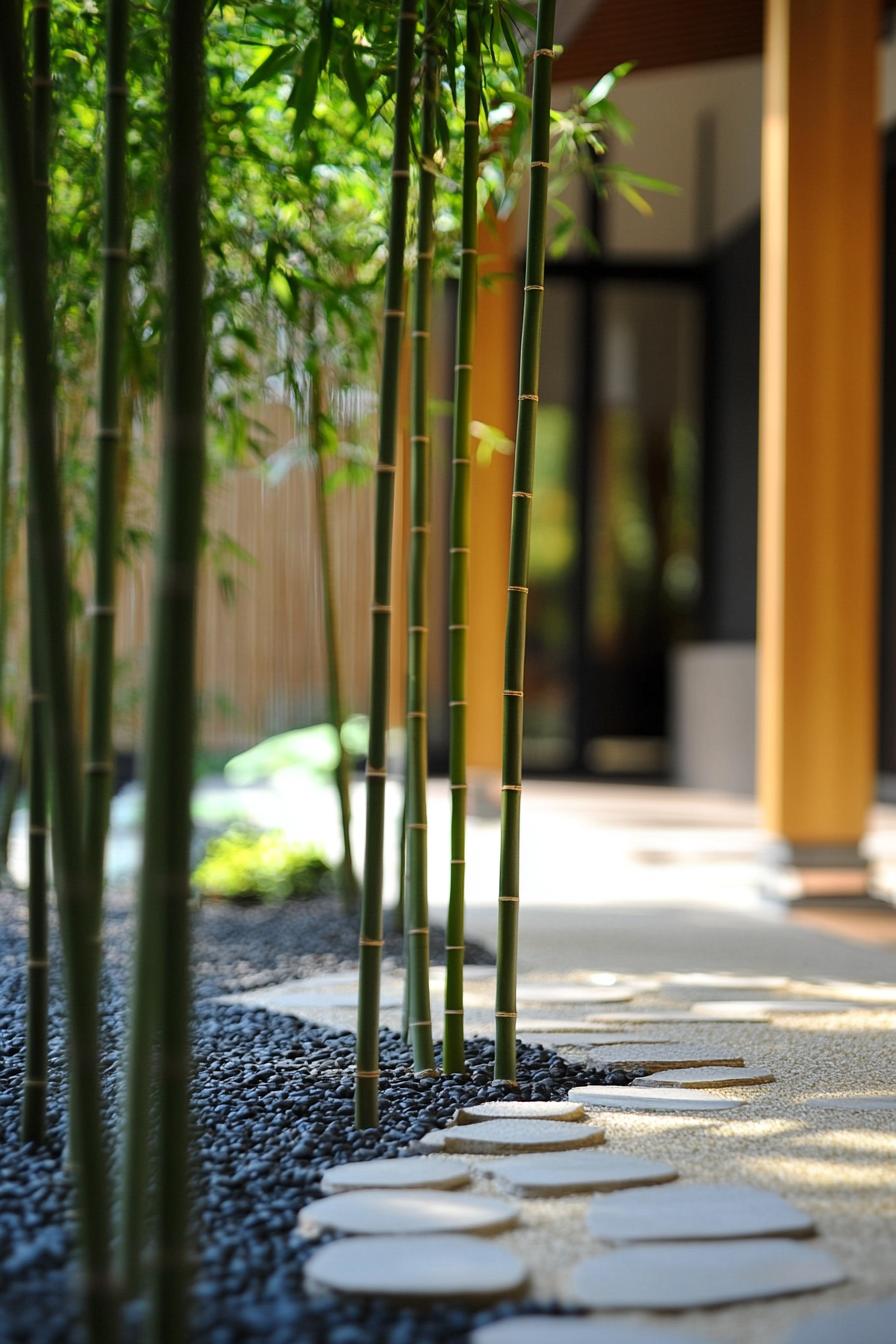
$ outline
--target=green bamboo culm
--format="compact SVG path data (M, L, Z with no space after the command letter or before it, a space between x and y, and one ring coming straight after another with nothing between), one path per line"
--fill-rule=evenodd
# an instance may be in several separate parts
M48 1014L47 865L48 818L46 792L46 693L41 653L40 570L33 492L29 487L26 539L29 616L28 626L30 691L29 700L28 846L29 859L26 1061L22 1115L22 1138L39 1143L44 1138L47 1082ZM36 5L32 10L32 76L31 80L32 168L37 216L35 244L43 253L42 265L46 266L47 247L51 105L50 8Z
M324 405L322 375L319 358L315 352L308 365L310 388L310 429L313 460L326 658L329 715L336 739L337 756L334 775L339 801L342 832L343 854L340 874L343 902L347 910L354 911L358 900L358 887L353 858L351 835L351 807L349 787L349 763L342 736L344 720L344 701L333 577L332 554L324 456Z
M147 1144L149 1140L149 1087L154 1087L158 1108L156 1206L150 1337L157 1344L185 1344L188 1335L189 1229L190 938L189 933L191 800L195 717L195 632L204 471L205 349L201 223L203 189L204 7L202 0L172 0L169 11L168 173L166 211L168 333L163 401L160 506L145 738L145 805L143 862L138 900L138 943L131 1025L123 1222L123 1262L130 1292L137 1286L146 1231ZM158 1065L152 1068L156 1042Z
M126 183L127 81L129 0L108 0L106 8L106 60L104 209L102 256L102 299L98 361L99 377L95 469L94 589L90 609L90 669L84 823L85 866L94 910L94 933L99 957L104 859L113 775L112 724L119 451L121 439L121 350L123 343L125 285L127 278Z
M417 0L397 0L398 33L388 258L387 262L375 509L369 740L366 782L366 834L359 945L359 980L355 1120L359 1129L375 1126L378 1120L380 982L383 938L383 866L392 574L392 546L400 358L404 309L404 257L407 225L410 161L410 129Z
M13 514L11 485L13 445L12 421L14 368L14 321L11 290L12 286L10 271L7 265L4 278L3 336L0 375L2 382L0 389L0 723L5 722L6 690L7 639L9 624L10 566L14 550L12 518ZM0 787L0 875L8 876L9 832L19 788L20 753L18 743L13 741Z
M519 394L513 484L505 652L501 829L498 911L495 1080L512 1082L516 1081L516 995L519 895L519 857L522 772L524 674L528 572L543 309L554 26L556 0L538 0L531 131L530 190L520 359Z
M466 14L461 248L456 327L456 357L454 379L449 571L449 775L451 808L450 881L446 936L446 969L442 1067L446 1073L464 1073L465 846L467 807L467 716L470 534L472 367L475 330L478 277L477 233L478 229L479 125L481 93L481 6L479 0L469 0Z
M34 133L30 122L25 77L24 36L18 4L0 4L0 142L22 362L30 518L38 558L38 601L31 613L39 629L38 643L47 696L48 749L56 846L56 886L64 955L70 1068L69 1109L83 1277L85 1328L89 1344L112 1344L118 1333L116 1298L109 1270L109 1183L102 1125L97 989L90 945L87 894L83 868L81 791L71 691L67 622L69 594L55 450L55 401L46 249L46 185L35 188L31 140L41 141L49 121L49 34L49 13L45 0L36 4L34 65L38 81L35 87L47 93L36 108Z
M422 95L417 223L417 253L412 302L411 361L410 517L408 603L406 889L406 919L408 1036L416 1072L435 1071L429 980L429 922L427 882L428 666L428 601L431 516L431 449L429 403L429 382L434 246L436 111L439 92L439 54L436 30L436 0L425 0L421 82Z

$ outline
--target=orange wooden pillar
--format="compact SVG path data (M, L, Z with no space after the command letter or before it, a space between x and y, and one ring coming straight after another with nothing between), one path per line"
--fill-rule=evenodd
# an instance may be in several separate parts
M473 461L471 496L470 618L469 644L468 741L472 810L480 810L499 800L501 752L504 639L513 460L511 455L495 452L487 463ZM472 407L473 419L501 430L511 441L515 433L517 362L519 335L519 286L516 282L511 221L487 219L479 228L480 277L475 344Z
M863 894L867 878L860 848L875 775L877 551L879 423L880 189L876 46L880 30L880 0L767 0L763 114L758 645L758 792L764 823L773 839L769 852L770 887L789 896L829 899Z

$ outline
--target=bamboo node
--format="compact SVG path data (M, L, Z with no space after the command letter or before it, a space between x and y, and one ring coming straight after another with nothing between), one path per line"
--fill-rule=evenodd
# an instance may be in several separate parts
M506 687L502 693L506 696L517 697L521 698L524 696L524 692L521 690L508 689Z
M432 1027L432 1024L431 1020L423 1020L408 1023L410 1029L426 1027ZM428 1070L421 1071L425 1074L431 1072Z
M518 399L521 401L532 401L537 403L539 401L539 397L537 393L521 393Z
M532 58L533 60L539 57L546 57L554 60L556 54L552 48L543 48L541 49L536 49L533 53Z
M465 127L475 127L478 131L479 125L479 120L467 120L463 123Z
M517 585L508 585L508 592L519 592L527 594L529 590L527 586Z
M449 703L449 708L456 707L464 707L468 704L467 700L450 700Z
M121 431L116 427L107 427L103 428L98 428L95 435L97 439L102 441L111 440L118 441L121 437Z
M530 164L530 168L539 168L548 169L550 164L546 161L537 161L533 160Z
M544 292L544 288L545 288L543 284L526 284L524 287L524 292L537 291Z
M127 85L111 84L107 84L105 91L107 95L126 97L129 91Z
M427 626L417 625L408 626L409 633L425 634L429 633L429 629Z
M40 959L36 958L29 958L26 963L27 967L35 969L43 968L47 968L50 964L47 958Z
M420 442L427 443L431 440L429 435L410 435L410 442Z
M419 260L432 260L434 257L434 250L430 250L428 251L418 251L417 256Z
M518 1014L514 1011L502 1011L496 1010L495 1014L496 1018L515 1019Z
M387 770L367 766L365 773L368 778L381 778L385 779L387 776Z
M472 370L473 366L471 363L456 363L454 367L455 372L466 370Z
M382 472L394 473L397 471L397 467L395 463L380 462L378 461L375 465L375 471Z
M83 772L88 775L96 775L111 774L113 769L111 761L98 761L96 762L86 762L83 767Z
M29 825L29 834L35 836L48 836L50 833L50 828L47 826Z
M449 631L466 630L469 628L468 624L460 623L453 623L448 626Z
M453 858L449 861L451 865L465 865L465 858Z
M359 947L384 947L384 939L372 939L362 935L359 938Z
M425 330L414 330L410 333L411 339L428 339L430 335L429 331Z
M384 317L388 318L391 317L395 317L404 318L404 309L384 309Z
M411 534L420 534L422 535L429 534L431 530L431 525L427 523L428 524L420 524L412 525L410 529ZM422 629L425 627L418 627Z
M461 1009L456 1009L446 1008L443 1010L445 1016L453 1015L463 1016L465 1010ZM462 949L446 948L446 950L464 950Z
M23 1079L23 1085L26 1090L30 1089L44 1091L48 1085L47 1080L43 1079Z
M413 928L408 930L408 935L428 935L429 931L428 927L421 927L419 928Z
M499 902L505 902L519 904L519 896L510 896L502 895L498 897Z
M412 830L418 830L425 831L428 827L427 823L423 822L407 822L407 829Z
M391 174L392 178L410 178L410 173L408 169L393 169Z
M449 554L470 554L470 547L453 546L449 548Z
M380 1070L364 1070L356 1069L355 1074L356 1079L378 1079L380 1076Z
M383 604L373 603L371 606L371 613L375 615L378 614L390 614L392 610L391 604Z
M468 786L466 783L452 783L448 786L451 791L458 790L466 790Z
M100 256L107 259L128 260L129 256L128 250L120 247L100 247Z
M37 704L45 702L48 698L46 693L36 690L31 690L29 697L31 704Z
M500 787L502 792L507 791L518 792L522 791L522 784L504 784Z
M90 603L86 609L86 616L93 617L104 615L113 616L116 611L116 607L111 604L106 604Z
M445 951L465 951L465 944L453 945L445 944ZM460 1010L446 1010L449 1011L462 1011Z
M52 80L49 76L33 75L31 81L32 86L38 88L47 88L52 87ZM35 8L49 9L49 5L35 6Z
M532 499L533 495L532 492L520 491L514 491L512 495L513 498L519 498Z
M427 716L427 712L420 710L409 710L407 713L407 718L425 719Z
M462 247L460 250L460 255L478 255L479 249L474 247Z

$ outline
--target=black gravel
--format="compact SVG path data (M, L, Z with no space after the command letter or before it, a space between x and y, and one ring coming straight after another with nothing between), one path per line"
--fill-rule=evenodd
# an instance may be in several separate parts
M333 1163L396 1155L412 1139L449 1122L459 1104L511 1095L525 1099L564 1098L569 1087L586 1083L631 1081L627 1073L604 1074L573 1065L539 1046L519 1047L519 1088L514 1092L492 1084L493 1043L482 1038L470 1041L468 1078L414 1078L407 1049L394 1033L382 1031L381 1125L370 1132L353 1130L353 1035L266 1012L216 1003L213 995L299 975L327 973L355 966L356 926L334 903L324 900L278 910L203 908L196 920L195 1084L194 1089L197 1252L193 1338L199 1344L423 1344L466 1339L471 1323L524 1309L523 1303L478 1314L438 1307L429 1312L304 1296L302 1266L313 1248L295 1232L299 1209L320 1195L320 1173ZM0 1340L5 1344L74 1344L79 1337L70 1294L71 1235L68 1183L64 1164L63 1027L58 976L53 985L51 1015L52 1047L48 1145L40 1151L22 1145L18 1132L24 1045L24 898L0 892ZM114 1120L131 927L121 902L109 915L104 993L107 1105L110 1123ZM400 955L400 940L393 935L385 950L387 958ZM470 962L488 962L484 949L472 948ZM137 1319L130 1315L125 1335L136 1338Z

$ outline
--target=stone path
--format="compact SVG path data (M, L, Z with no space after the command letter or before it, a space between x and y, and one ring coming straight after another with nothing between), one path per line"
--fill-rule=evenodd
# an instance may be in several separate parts
M657 975L657 988L637 993L623 1025L635 1028L642 1017L668 1023L675 1040L652 1045L622 1031L620 1048L605 1041L594 1054L590 992L621 988L621 983L591 985L584 971L552 989L542 976L531 996L534 1023L549 1025L560 1046L590 1059L656 1069L631 1087L572 1089L569 1102L585 1108L586 1120L531 1118L518 1102L519 1119L503 1118L511 1102L492 1107L422 1141L421 1149L460 1153L471 1171L474 1196L517 1196L517 1225L471 1246L507 1249L529 1275L529 1294L542 1301L559 1299L603 1310L640 1308L631 1344L674 1342L676 1333L664 1318L649 1318L650 1307L685 1311L679 1326L686 1338L754 1344L784 1344L791 1329L826 1305L816 1294L840 1284L833 1304L881 1296L896 1285L896 1142L892 1109L896 1080L890 1063L896 986L815 983L778 977ZM485 1020L493 985L482 968L469 987L472 1023ZM601 1329L594 1344L629 1344L618 1316L575 1323ZM535 1142L562 1150L488 1157L494 1143L499 1154ZM652 1245L612 1248L611 1243L652 1234ZM326 1282L316 1255L308 1266L311 1282ZM696 1076L678 1078L672 1065L696 1064ZM655 1243L664 1235L706 1238L698 1242ZM518 1291L518 1281L509 1275L498 1293ZM589 1133L592 1146L563 1151L564 1142L589 1142ZM408 1295L405 1262L398 1295ZM815 1223L820 1235L810 1242L802 1239ZM548 1338L563 1339L559 1320ZM401 1238L352 1237L366 1243ZM733 1182L748 1187L747 1192L723 1188ZM448 1190L441 1200L464 1199ZM451 1285L434 1295L451 1297Z

